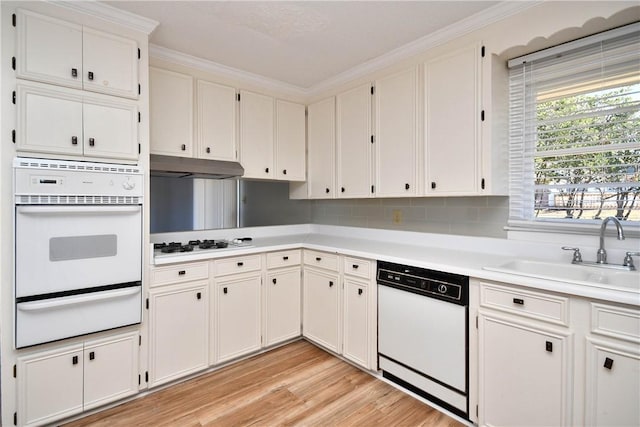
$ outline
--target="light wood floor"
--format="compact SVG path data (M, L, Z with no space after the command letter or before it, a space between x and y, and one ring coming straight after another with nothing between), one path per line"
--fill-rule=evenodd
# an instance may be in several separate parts
M110 409L70 423L67 427L96 426L276 426L282 425L327 426L462 426L464 425L305 341L298 341L288 345Z

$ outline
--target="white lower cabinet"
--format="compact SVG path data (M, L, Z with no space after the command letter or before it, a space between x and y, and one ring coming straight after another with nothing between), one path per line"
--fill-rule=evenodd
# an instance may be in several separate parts
M372 288L368 283L345 277L343 295L344 300L343 331L343 355L347 358L363 366L368 367L370 362L369 351L369 344L372 338L369 332L369 313L370 309L368 299Z
M236 275L217 280L215 284L215 303L213 312L214 320L213 327L215 346L215 363L221 363L260 349L261 345L261 314L260 305L261 297L261 276L259 272L254 274Z
M267 272L265 288L265 311L264 315L265 323L265 346L269 346L299 336L301 327L301 271L299 266L293 268L272 270Z
M17 362L18 408L16 416L17 425L43 425L134 394L138 391L138 333L129 333L103 339L83 342L53 350L19 357Z
M337 353L341 353L340 306L339 273L330 271L305 267L304 273L303 296L303 335L323 346Z
M208 367L209 311L208 281L198 281L177 285L160 287L151 289L149 295L150 349L150 364L149 387L162 384Z
M480 389L479 393L480 405L480 425L503 426L553 426L570 425L570 368L568 364L570 353L570 336L531 327L506 319L496 318L489 315L480 315Z

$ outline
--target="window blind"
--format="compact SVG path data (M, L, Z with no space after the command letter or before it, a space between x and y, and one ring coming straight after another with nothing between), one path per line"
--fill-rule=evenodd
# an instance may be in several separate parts
M640 221L640 23L627 26L509 61L509 103L510 222L537 221L597 220L611 215L630 221Z

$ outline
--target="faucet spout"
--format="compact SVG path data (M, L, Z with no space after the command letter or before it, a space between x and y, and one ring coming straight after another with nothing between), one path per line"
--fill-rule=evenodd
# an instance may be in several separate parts
M617 218L613 217L608 217L603 220L600 230L599 248L597 252L597 263L603 264L607 264L607 255L606 251L604 247L604 236L606 229L606 227L609 222L613 222L616 227L618 240L625 240L623 229L621 224Z

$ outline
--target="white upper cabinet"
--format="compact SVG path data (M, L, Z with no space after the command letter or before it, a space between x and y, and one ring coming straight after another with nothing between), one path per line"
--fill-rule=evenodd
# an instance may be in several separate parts
M274 99L268 96L246 91L240 91L240 161L245 170L244 177L251 178L274 179L274 169Z
M413 67L409 69L375 81L376 115L375 149L376 169L376 179L375 192L378 197L410 196L416 194L416 160L417 156L416 149L417 67Z
M425 63L425 188L425 195L471 195L479 193L479 175L481 134L480 130L481 108L480 103L481 61L480 46L477 44Z
M193 157L193 80L191 76L157 68L149 67L150 79L150 150L152 154L156 154L187 157Z
M137 99L138 95L138 49L136 41L45 16L30 11L18 9L17 14L17 36L16 73L18 78L32 80L118 96Z
M308 196L313 199L330 198L335 198L335 96L308 106L307 131L308 144L307 163L307 174Z
M276 146L275 151L276 155L275 164L276 171L275 175L277 179L292 181L303 181L306 179L305 168L306 164L305 159L306 150L305 139L305 106L300 104L277 99L276 102Z
M18 107L16 139L16 149L21 152L31 152L114 159L133 160L139 158L137 138L138 122L138 110L135 102L96 94L90 94L77 90L27 82L18 85L16 102Z
M237 116L236 112L237 108L236 93L235 88L201 80L197 80L197 136L198 144L197 157L201 158L233 161L237 160L236 126Z
M337 197L346 198L372 197L372 164L371 157L372 151L371 136L371 85L366 84L338 95L336 102L337 148Z

